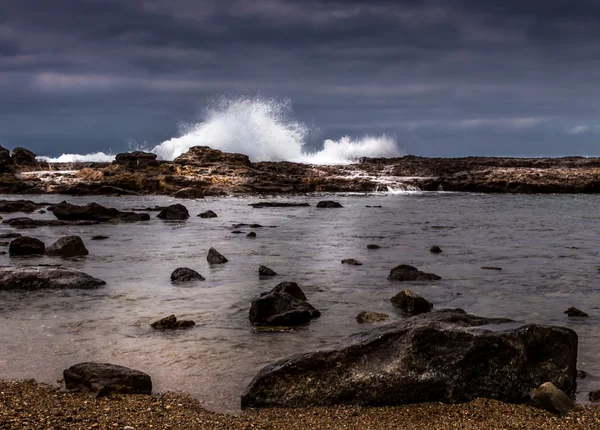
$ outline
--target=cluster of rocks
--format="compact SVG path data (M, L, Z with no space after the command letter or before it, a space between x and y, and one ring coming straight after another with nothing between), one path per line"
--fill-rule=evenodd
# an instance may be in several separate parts
M9 255L13 257L22 256L47 255L67 258L72 257L88 256L89 252L80 236L68 236L62 237L49 246L45 246L44 242L36 238L25 236L19 236L11 241L9 245Z

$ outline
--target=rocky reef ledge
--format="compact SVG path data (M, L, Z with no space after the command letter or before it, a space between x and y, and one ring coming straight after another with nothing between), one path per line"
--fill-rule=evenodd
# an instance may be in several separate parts
M450 191L504 193L600 193L600 158L573 157L555 158L498 158L494 157L428 158L409 155L395 158L363 158L351 165L316 165L287 162L253 162L244 154L227 153L204 146L195 146L171 162L157 160L155 154L140 152L118 154L113 163L50 163L38 160L34 153L18 147L11 153L0 146L0 193L32 194L107 195L147 194L171 195L182 198L201 198L206 195L261 194L284 194L320 192L363 192L397 190Z

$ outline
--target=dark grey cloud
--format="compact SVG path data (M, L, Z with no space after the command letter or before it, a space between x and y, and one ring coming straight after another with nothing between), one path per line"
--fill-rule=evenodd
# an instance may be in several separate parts
M503 1L449 0L443 1L219 0L3 0L0 4L0 144L10 147L27 146L42 154L126 149L129 139L155 144L176 134L179 122L193 122L209 101L224 94L256 94L292 100L296 118L319 127L319 138L384 133L396 135L400 147L411 153L447 156L473 154L540 155L586 154L600 156L600 85L600 3L593 0Z

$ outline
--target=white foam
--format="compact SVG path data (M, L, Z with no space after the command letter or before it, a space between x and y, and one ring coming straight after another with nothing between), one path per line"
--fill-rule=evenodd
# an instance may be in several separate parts
M95 152L97 153L83 154L62 154L61 156L53 158L54 157L41 156L37 157L38 159L49 162L56 163L63 163L86 162L111 162L115 159L114 155L103 153L105 152Z

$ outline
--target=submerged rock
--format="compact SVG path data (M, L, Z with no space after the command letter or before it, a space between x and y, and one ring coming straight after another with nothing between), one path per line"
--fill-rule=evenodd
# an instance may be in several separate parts
M199 273L194 270L187 268L176 268L172 273L170 277L171 283L178 283L194 281L202 281L206 279Z
M197 215L198 217L203 218L213 218L217 217L217 214L211 210L208 210Z
M304 294L296 283L281 283L268 293L262 294L260 298L252 302L249 314L249 320L254 325L283 326L292 326L304 324L320 316L320 312L307 302Z
M363 311L357 315L356 320L360 325L366 323L371 324L385 321L389 319L389 315L382 313Z
M193 187L189 187L181 189L180 190L176 192L174 196L175 198L188 199L203 199L204 197L204 193L202 189Z
M568 315L570 317L587 317L590 316L586 313L574 307L569 307L564 313Z
M390 274L387 279L389 280L408 281L440 280L442 278L434 274L422 272L416 268L412 266L403 264L398 266L391 270Z
M377 406L427 402L459 403L482 397L513 403L528 402L530 391L548 380L568 394L573 394L576 387L576 371L578 338L574 331L566 328L532 325L502 331L479 329L474 327L509 321L476 317L457 309L432 312L406 319L351 336L337 348L327 350L297 354L266 366L255 377L243 394L241 400L242 407L307 407L346 404Z
M316 207L319 208L343 208L343 207L339 202L331 201L319 201Z
M83 240L78 236L66 236L59 239L54 243L47 248L46 251L47 254L52 256L69 257L84 256L89 254L89 252L85 246Z
M430 248L430 252L436 254L441 253L442 251L440 247L438 246L433 246Z
M259 202L257 203L248 204L254 208L274 208L297 207L306 207L311 206L307 203L289 202Z
M66 226L89 225L97 224L99 221L71 221L49 220L32 219L27 217L21 217L8 219L3 220L2 223L18 229L29 229L41 227L53 227Z
M229 261L228 260L227 258L226 258L215 249L211 247L208 252L207 259L208 263L211 264L223 264Z
M271 269L263 265L262 264L259 268L259 276L263 276L268 277L277 275L277 273Z
M362 262L359 261L354 259L344 259L340 262L343 264L358 266L362 265Z
M39 255L43 255L46 250L45 244L41 241L39 239L25 236L22 236L17 238L10 242L9 248L9 252L10 256L18 256Z
M247 234L246 237L249 238L256 238L257 236L255 232L251 232Z
M501 271L502 269L501 267L487 266L482 266L481 269L484 270L488 270Z
M190 217L189 213L187 209L184 205L180 204L175 204L167 207L160 211L160 212L156 217L165 220L185 220Z
M31 201L25 200L0 200L0 213L28 212L34 212L38 208L37 204Z
M367 249L373 250L377 249L380 249L381 247L379 245L375 244L368 244L367 247Z
M96 236L92 236L91 239L92 240L96 241L97 240L104 240L109 239L109 236L99 235L94 235Z
M152 382L150 376L143 372L122 366L106 363L85 362L74 365L64 371L63 374L65 385L68 390L97 393L101 390L107 391L111 394L151 394L152 390Z
M53 289L95 289L106 284L106 282L91 276L85 273L73 270L60 268L35 267L27 267L25 268L0 268L0 290L30 290Z
M196 322L189 320L177 320L174 314L169 316L161 319L151 324L151 327L155 329L165 330L174 329L188 328L194 326Z
M150 215L143 213L140 214L132 212L122 212L114 208L108 208L96 203L90 203L84 206L73 205L64 201L60 203L53 205L48 208L55 215L58 220L73 221L96 221L100 222L119 221L127 222L142 221L146 221L150 219Z
M426 299L422 297L410 290L403 290L395 296L390 299L390 300L394 306L411 315L416 315L432 311L433 304Z
M547 382L531 391L529 404L537 408L546 410L561 416L565 415L572 410L575 409L575 404L563 391L559 389L551 382Z

